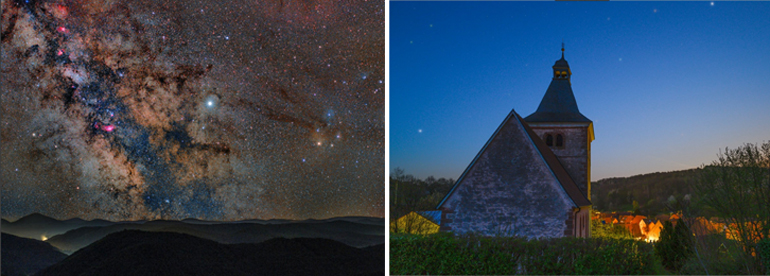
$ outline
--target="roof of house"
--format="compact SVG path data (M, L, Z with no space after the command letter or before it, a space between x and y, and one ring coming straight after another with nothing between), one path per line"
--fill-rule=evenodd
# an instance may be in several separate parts
M622 223L631 223L634 217L633 215L624 215L620 217L619 220Z
M647 217L643 216L637 215L638 216L634 216L631 220L630 223L639 224L642 220L646 218Z
M439 204L438 207L439 209L455 191L459 184L463 182L465 176L474 166L478 160L486 150L492 140L493 141L502 128L510 123L514 123L523 129L529 139L525 139L532 144L543 159L548 167L556 178L558 182L572 201L577 207L588 206L593 204L583 194L555 155L545 143L513 109L476 156L457 181L449 192Z
M416 211L416 213L437 224L438 225L440 225L441 217L441 211L439 210L435 210L433 211Z

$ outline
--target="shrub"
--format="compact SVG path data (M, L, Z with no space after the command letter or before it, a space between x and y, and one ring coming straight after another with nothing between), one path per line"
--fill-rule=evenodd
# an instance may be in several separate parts
M765 270L765 274L770 274L770 238L766 238L759 241L756 246L756 250L758 255Z
M409 235L391 235L391 274L574 274L656 274L660 265L651 246L645 242L602 238L559 238L532 240L518 237L486 237L474 235L455 236L445 233L429 236Z
M597 237L619 239L634 239L630 232L627 228L620 224L613 224L611 223L603 224L598 220L591 220L591 237Z
M655 246L655 252L659 257L663 266L667 269L674 271L679 271L682 267L693 254L691 235L692 235L689 229L683 221L681 221L674 227L671 222L665 221L661 232L659 241Z

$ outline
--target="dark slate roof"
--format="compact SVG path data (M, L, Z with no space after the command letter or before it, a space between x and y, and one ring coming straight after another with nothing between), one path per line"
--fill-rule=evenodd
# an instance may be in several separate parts
M555 67L569 67L568 63L564 58L562 53L562 58L559 60L557 60L554 66Z
M441 215L441 211L439 210L435 210L433 211L417 211L416 213L437 224L438 225L440 225Z
M490 143L504 126L511 120L517 120L524 129L537 150L543 158L546 164L553 173L561 186L577 207L588 206L593 204L582 193L578 187L556 156L545 143L513 109L506 119L502 122L498 128L460 177L449 192L438 205L436 209L440 209L444 203L455 191L459 184L463 182L465 176L471 169L487 148Z
M580 113L573 93L569 79L558 79L554 78L550 84L536 112L523 119L528 122L592 122L586 117ZM568 68L567 61L562 58L555 63L554 67Z

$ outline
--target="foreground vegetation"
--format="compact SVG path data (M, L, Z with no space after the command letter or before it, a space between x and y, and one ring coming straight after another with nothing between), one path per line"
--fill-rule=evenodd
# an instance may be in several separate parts
M658 242L652 245L633 240L630 233L621 225L592 223L592 239L561 238L538 240L510 237L453 236L449 234L427 236L391 235L391 271L395 274L648 274L770 274L770 141L762 144L746 144L735 149L726 148L711 165L692 170L603 180L593 183L592 199L596 209L614 211L621 210L651 217L663 213L678 213L682 219L675 223L665 223ZM450 187L451 180L420 181L399 171L391 179L391 209L391 221L410 211L431 209Z
M487 237L472 235L453 236L452 234L442 233L434 235L391 235L390 244L390 262L392 274L439 274L464 275L475 274L479 275L550 274L665 274L650 244L644 242L627 239L592 238L561 238L530 240L518 237Z

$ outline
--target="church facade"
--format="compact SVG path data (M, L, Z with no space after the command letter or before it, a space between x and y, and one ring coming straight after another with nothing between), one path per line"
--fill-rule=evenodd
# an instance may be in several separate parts
M572 236L590 237L590 149L594 137L592 121L580 113L571 86L571 71L562 50L562 58L553 65L553 78L536 112L524 118L512 110L460 177L453 187L437 207L441 212L441 230L457 233L476 233L485 235L522 236L531 238Z

